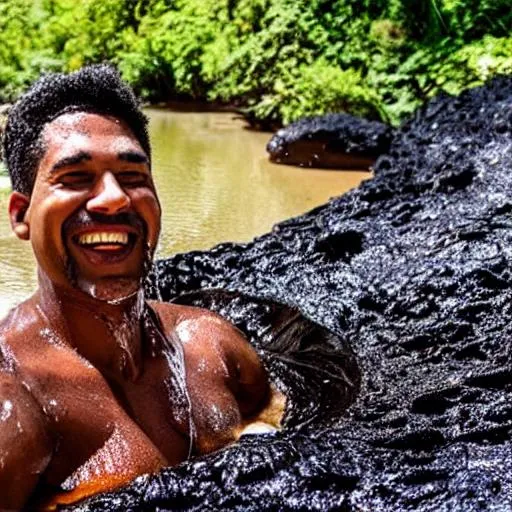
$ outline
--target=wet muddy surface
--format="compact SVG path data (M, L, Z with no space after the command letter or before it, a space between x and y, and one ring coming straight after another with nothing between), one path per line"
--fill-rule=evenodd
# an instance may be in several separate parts
M199 289L229 289L233 297L219 292L195 293L190 300L221 311L245 329L262 354L274 380L284 390L299 386L297 395L290 392L285 428L276 434L243 437L239 444L156 475L140 478L124 490L95 498L74 510L425 510L507 510L512 508L512 404L512 365L509 339L512 327L512 80L500 79L485 88L472 90L457 98L441 98L432 102L397 134L388 155L378 159L373 180L313 211L277 225L272 232L248 244L223 244L208 252L195 251L158 262L150 291L156 295L155 284L166 301ZM262 299L287 305L290 309L270 306L257 305ZM281 326L290 325L289 338ZM264 338L268 332L285 334Z

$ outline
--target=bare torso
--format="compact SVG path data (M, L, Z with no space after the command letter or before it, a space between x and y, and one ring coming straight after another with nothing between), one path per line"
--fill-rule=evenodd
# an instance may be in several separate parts
M151 303L153 324L163 337L158 341L149 332L143 341L139 371L129 377L98 370L70 346L63 333L51 328L32 301L27 301L16 309L1 326L5 370L0 376L0 399L10 403L11 416L0 425L0 445L2 436L16 438L11 447L12 458L34 444L39 446L29 454L7 462L0 469L0 484L31 488L31 503L38 507L75 501L95 493L113 489L144 473L153 472L164 466L178 464L192 454L207 453L235 440L245 425L263 413L263 421L277 424L284 404L273 399L265 372L255 352L236 329L216 315L195 308L157 303ZM174 340L176 352L172 361L165 341ZM177 389L180 378L186 386L188 401ZM28 465L32 467L32 483L22 479ZM181 357L184 373L174 364ZM25 432L17 437L14 431L20 427ZM22 500L13 495L13 504ZM27 429L34 433L27 437Z

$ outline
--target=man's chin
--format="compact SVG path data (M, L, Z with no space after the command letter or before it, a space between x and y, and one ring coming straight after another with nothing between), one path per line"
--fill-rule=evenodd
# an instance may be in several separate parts
M122 277L117 277L105 278L93 281L78 277L76 284L77 288L94 299L112 304L119 304L136 296L141 287L141 280L136 278Z
M145 277L149 272L152 266L153 249L147 248L143 252L142 264L139 269L133 269L131 275L107 275L103 276L95 275L90 275L91 271L80 267L76 260L68 251L65 265L67 276L71 285L75 288L80 290L89 296L100 301L112 304L119 304L134 297L142 287Z

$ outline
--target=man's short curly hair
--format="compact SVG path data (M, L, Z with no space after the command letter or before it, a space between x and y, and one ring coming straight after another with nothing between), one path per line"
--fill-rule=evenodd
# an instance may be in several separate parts
M44 149L41 134L46 124L63 114L71 112L88 112L113 116L126 122L150 159L151 158L146 116L140 110L138 101L129 86L123 82L115 68L108 64L88 66L70 74L56 73L43 76L24 94L10 110L3 138L3 156L7 166L13 189L29 196L32 192L39 163L44 153Z

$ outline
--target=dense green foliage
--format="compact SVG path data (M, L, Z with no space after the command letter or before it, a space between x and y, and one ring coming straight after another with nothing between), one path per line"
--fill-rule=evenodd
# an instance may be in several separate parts
M482 83L493 74L512 72L512 11L509 0L80 0L0 0L0 101L12 101L39 73L50 70L73 70L86 63L109 61L117 65L126 78L147 101L188 99L230 104L243 108L249 118L258 122L274 124L290 121L307 114L341 111L397 123L426 99L442 91L453 93Z

